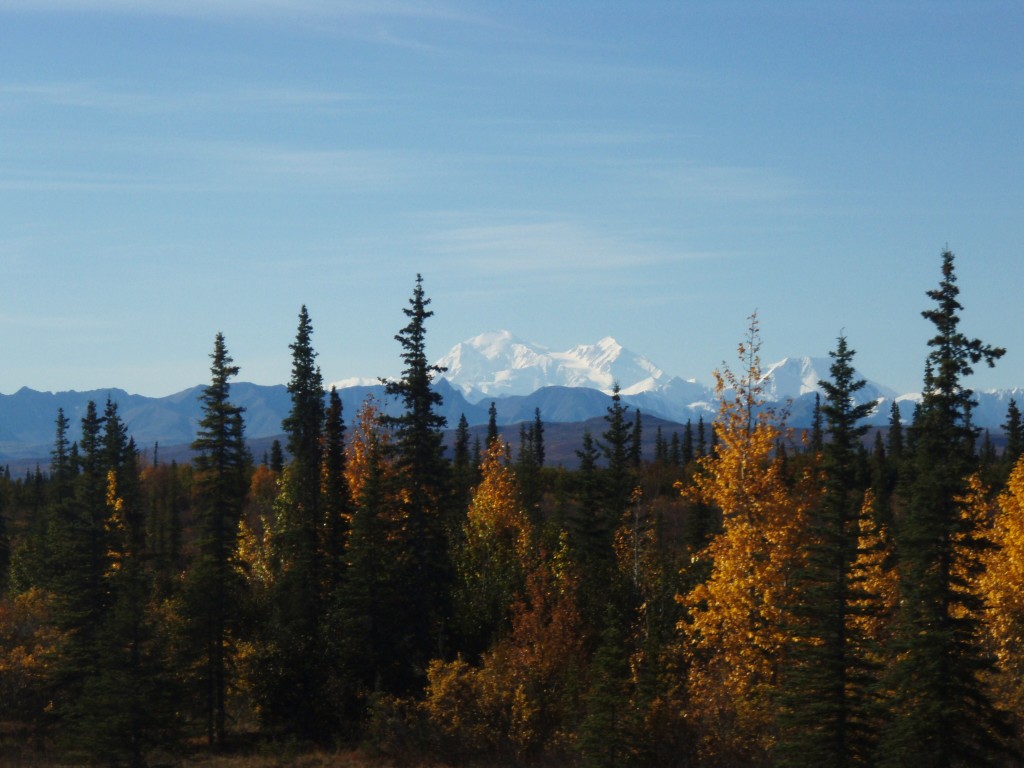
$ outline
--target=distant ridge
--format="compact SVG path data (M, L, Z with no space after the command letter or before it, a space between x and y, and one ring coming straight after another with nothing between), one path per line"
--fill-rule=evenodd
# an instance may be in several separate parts
M623 401L635 411L676 424L713 419L718 405L713 389L695 380L668 375L646 358L624 348L612 336L559 353L523 340L506 331L484 333L456 345L437 362L450 370L434 384L443 398L442 414L453 429L463 414L471 426L487 423L489 402L494 401L500 426L532 419L538 408L545 423L580 423L605 415L614 383L620 384ZM116 388L77 392L39 392L24 387L12 395L0 395L0 462L35 460L46 466L53 443L58 407L70 418L69 439L78 440L81 418L90 399L102 407L108 398L117 403L120 413L140 449L149 450L155 444L186 447L192 442L201 413L199 398L203 384L158 399L132 394ZM790 357L766 367L763 382L768 403L786 408L788 425L798 428L810 426L819 380L827 378L830 360L818 357ZM246 436L253 443L278 436L291 403L285 386L233 382L231 399L245 408ZM868 423L877 427L887 425L892 401L896 401L904 420L909 420L920 397L917 393L902 394L871 380L859 394L862 402L876 402L876 408ZM1010 397L1024 406L1024 389L976 392L979 403L973 414L977 426L987 429L998 439ZM382 385L349 379L351 385L339 387L345 419L349 424L368 395L376 398L386 413L397 413L397 404L387 400Z

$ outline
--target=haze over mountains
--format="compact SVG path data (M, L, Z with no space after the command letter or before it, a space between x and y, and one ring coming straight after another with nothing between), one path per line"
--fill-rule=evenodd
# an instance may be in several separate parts
M537 407L546 423L579 422L604 415L613 388L617 382L624 401L644 414L680 424L702 417L710 421L718 407L711 384L667 374L644 356L623 348L612 336L560 352L518 338L506 330L484 333L457 344L436 363L449 369L436 384L444 399L443 412L452 428L463 413L471 425L486 423L489 404L495 400L499 424L511 424L532 418ZM0 460L47 458L53 442L57 409L62 408L71 421L71 439L77 439L80 419L90 399L102 407L108 398L117 402L121 415L139 447L185 445L192 441L200 415L199 395L205 383L160 399L133 394L118 389L53 393L22 389L12 395L0 395ZM790 426L809 426L819 380L829 377L830 357L792 357L765 366L765 396L771 403L788 407ZM291 405L285 384L269 386L238 382L232 384L232 400L246 408L246 434L251 440L281 435L281 423ZM904 419L910 418L918 393L900 393L871 380L859 394L862 402L873 401L879 404L869 422L881 426L888 422L891 401L897 401ZM977 392L976 424L998 435L1010 397L1024 403L1024 389ZM387 402L381 385L338 383L347 421L369 394L379 399L385 411L395 412L396 404Z

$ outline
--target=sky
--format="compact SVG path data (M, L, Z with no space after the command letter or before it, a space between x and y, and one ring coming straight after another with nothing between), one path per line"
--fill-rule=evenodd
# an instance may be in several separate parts
M208 382L214 336L221 331L244 382L287 383L300 306L307 305L324 380L398 375L402 365L396 340L418 273L435 314L427 323L428 354L433 360L472 335L500 328L557 351L610 336L671 374L711 383L713 368L731 364L753 311L758 315L766 364L787 356L826 356L845 333L861 374L903 392L919 390L931 328L921 315L939 281L942 250L955 252L964 333L1009 350L994 370L981 369L966 383L977 389L1024 386L1024 140L1024 57L1020 45L1024 8L1019 2L787 2L695 1L415 2L400 0L0 0L0 393L116 388L158 397Z

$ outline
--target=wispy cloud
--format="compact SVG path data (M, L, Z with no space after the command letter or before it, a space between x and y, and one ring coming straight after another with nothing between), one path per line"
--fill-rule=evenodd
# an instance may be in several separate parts
M14 329L29 329L41 331L87 331L108 328L113 325L113 321L103 319L98 316L74 315L41 315L0 313L0 327Z
M359 94L302 87L290 88L286 86L219 90L191 90L167 92L120 89L95 82L82 81L78 82L50 82L0 83L0 107L39 105L113 111L123 113L172 114L198 110L222 112L237 112L240 108L258 111L299 108L306 109L333 109L344 105L365 104L370 99Z
M0 11L38 12L119 13L138 15L159 15L185 17L230 17L255 18L276 16L294 18L317 16L329 18L352 17L392 17L454 19L468 20L470 16L441 3L405 2L401 0L0 0Z
M631 238L616 234L599 233L573 220L558 219L554 220L493 223L468 223L435 230L425 237L426 247L452 264L481 272L544 275L560 274L568 276L579 275L581 271L596 272L621 271L711 257L711 254L670 250L660 243L649 242L642 236Z

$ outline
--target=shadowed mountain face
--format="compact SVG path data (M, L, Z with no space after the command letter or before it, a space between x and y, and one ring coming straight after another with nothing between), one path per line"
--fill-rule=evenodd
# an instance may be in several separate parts
M565 352L553 352L502 331L482 334L457 345L437 362L449 369L434 385L443 397L442 414L453 429L463 414L471 426L487 424L489 404L495 401L499 426L532 419L537 408L546 424L578 424L605 416L613 385L620 384L623 401L646 417L663 419L668 426L713 419L718 403L713 390L695 380L668 376L647 359L626 349L609 337L591 345L579 345ZM23 388L12 395L0 395L0 461L23 463L30 460L46 465L53 444L57 411L61 407L70 421L69 439L78 440L81 420L90 399L101 408L108 399L117 403L120 413L140 450L178 446L177 453L186 459L201 413L199 397L204 387L198 386L159 399L132 394L119 389L49 393ZM787 358L765 368L764 393L769 404L786 411L788 425L799 429L811 426L818 381L829 376L829 358ZM231 386L231 400L245 408L246 438L255 446L282 434L281 424L291 405L285 385L264 386L238 381ZM1024 404L1024 389L975 393L980 405L972 412L976 426L991 430L993 439L998 441L1011 397ZM918 394L901 395L871 380L858 394L860 401L878 404L868 423L874 426L887 425L892 401L897 400L903 420L910 420ZM388 401L381 384L339 387L346 421L350 423L366 397L373 397L385 413L397 414L397 404Z

